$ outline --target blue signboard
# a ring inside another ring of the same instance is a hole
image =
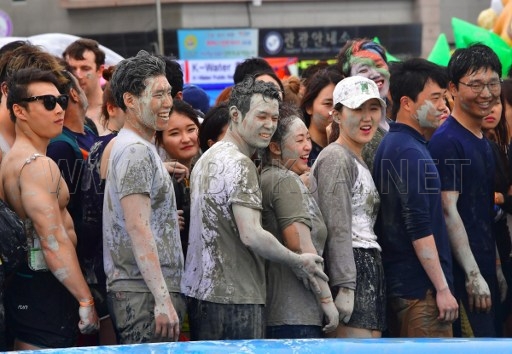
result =
[[[178,39],[179,59],[183,60],[196,59],[237,59],[258,56],[258,29],[217,29],[215,30],[178,30]]]

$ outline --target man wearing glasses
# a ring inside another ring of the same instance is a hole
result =
[[[448,73],[450,77],[449,90],[454,99],[452,114],[434,134],[429,144],[429,149],[434,160],[438,162],[438,169],[441,181],[441,197],[448,232],[454,258],[453,264],[455,295],[459,302],[460,318],[467,319],[469,326],[461,327],[460,320],[454,324],[454,336],[495,337],[493,302],[500,301],[496,295],[497,275],[502,277],[501,266],[497,264],[498,255],[496,251],[495,238],[492,231],[493,217],[495,165],[491,146],[481,131],[483,118],[490,114],[491,110],[499,98],[501,90],[500,75],[502,68],[497,56],[488,46],[477,44],[464,49],[459,49],[455,51],[448,65]],[[506,289],[501,288],[499,292],[506,293]]]
[[[69,191],[55,162],[46,156],[46,149],[50,140],[62,132],[64,112],[68,105],[68,96],[60,94],[57,88],[60,84],[52,72],[31,68],[14,72],[7,85],[8,92],[7,105],[16,129],[16,138],[12,148],[2,161],[0,172],[0,181],[3,188],[1,196],[24,221],[29,250],[27,260],[16,272],[6,289],[6,308],[7,322],[15,340],[14,350],[69,347],[74,345],[78,327],[82,333],[90,333],[100,328],[91,293],[82,274],[75,251],[77,240],[72,220],[66,208],[69,198]]]

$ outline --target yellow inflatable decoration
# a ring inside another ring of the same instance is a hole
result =
[[[512,46],[512,0],[492,0],[490,8],[483,10],[479,15],[477,21],[478,26],[491,30],[498,35],[507,43]]]

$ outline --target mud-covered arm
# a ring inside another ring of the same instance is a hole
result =
[[[452,251],[457,262],[464,271],[466,279],[466,289],[468,293],[468,299],[471,312],[475,307],[477,311],[488,311],[491,307],[490,291],[488,285],[482,275],[469,245],[468,236],[461,218],[458,212],[457,203],[459,196],[459,191],[441,191],[443,210]]]

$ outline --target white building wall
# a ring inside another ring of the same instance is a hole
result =
[[[162,4],[162,20],[164,29],[191,28],[252,27],[299,27],[342,26],[415,23],[423,23],[422,53],[427,56],[439,33],[444,32],[450,41],[454,39],[451,30],[451,18],[455,16],[475,24],[479,12],[489,6],[491,0],[377,0],[371,1],[349,0],[327,1],[323,2],[311,1],[291,3],[267,3],[263,0],[262,6],[254,7],[251,2],[243,3],[201,4],[196,3]],[[155,6],[149,5],[70,9],[62,8],[60,0],[28,0],[22,1],[0,0],[0,8],[9,14],[14,23],[13,36],[26,36],[48,32],[58,32],[74,34],[91,34],[151,31],[156,30],[156,13]]]

